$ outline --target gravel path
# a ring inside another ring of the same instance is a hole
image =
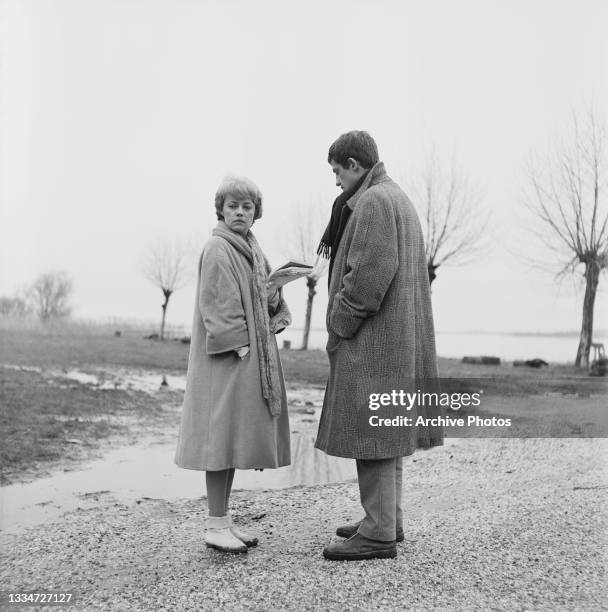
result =
[[[290,489],[284,491],[234,492],[232,505],[235,516],[262,534],[262,544],[245,555],[229,556],[206,549],[202,540],[206,504],[200,500],[185,500],[174,503],[145,499],[133,507],[108,506],[66,515],[62,521],[15,536],[2,536],[1,588],[23,590],[55,589],[75,592],[76,605],[69,609],[142,610],[393,610],[608,610],[605,575],[608,546],[608,439],[466,440],[453,446],[417,454],[406,461],[404,498],[406,541],[398,546],[398,559],[361,562],[327,562],[320,554],[338,524],[360,516],[356,483]]]

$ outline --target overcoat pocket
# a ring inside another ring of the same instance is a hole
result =
[[[344,338],[333,332],[329,330],[328,335],[328,341],[326,347],[326,351],[331,354],[337,350],[344,340]]]

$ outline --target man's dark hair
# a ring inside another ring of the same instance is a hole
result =
[[[369,169],[379,161],[378,149],[375,140],[365,131],[351,131],[341,135],[330,147],[328,155],[328,162],[332,161],[339,164],[344,167],[347,167],[347,161],[350,157],[356,159],[365,169]]]

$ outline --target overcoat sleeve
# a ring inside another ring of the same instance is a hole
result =
[[[389,203],[371,195],[370,199],[360,200],[351,217],[351,221],[355,224],[351,243],[346,258],[346,272],[342,280],[342,287],[334,297],[328,323],[331,330],[343,338],[352,338],[357,332],[364,320],[378,312],[384,297],[398,269],[398,242],[396,222]]]
[[[249,345],[249,337],[238,279],[228,257],[217,250],[213,249],[203,254],[200,271],[199,308],[206,332],[206,352],[211,355],[225,352]]]
[[[279,306],[281,295],[277,287],[272,294],[268,295],[268,308],[269,316],[273,316],[276,312]]]

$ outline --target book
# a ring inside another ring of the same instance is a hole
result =
[[[311,265],[299,262],[290,261],[274,270],[268,277],[268,281],[273,283],[276,287],[281,287],[290,282],[309,275],[313,270],[313,266]]]

